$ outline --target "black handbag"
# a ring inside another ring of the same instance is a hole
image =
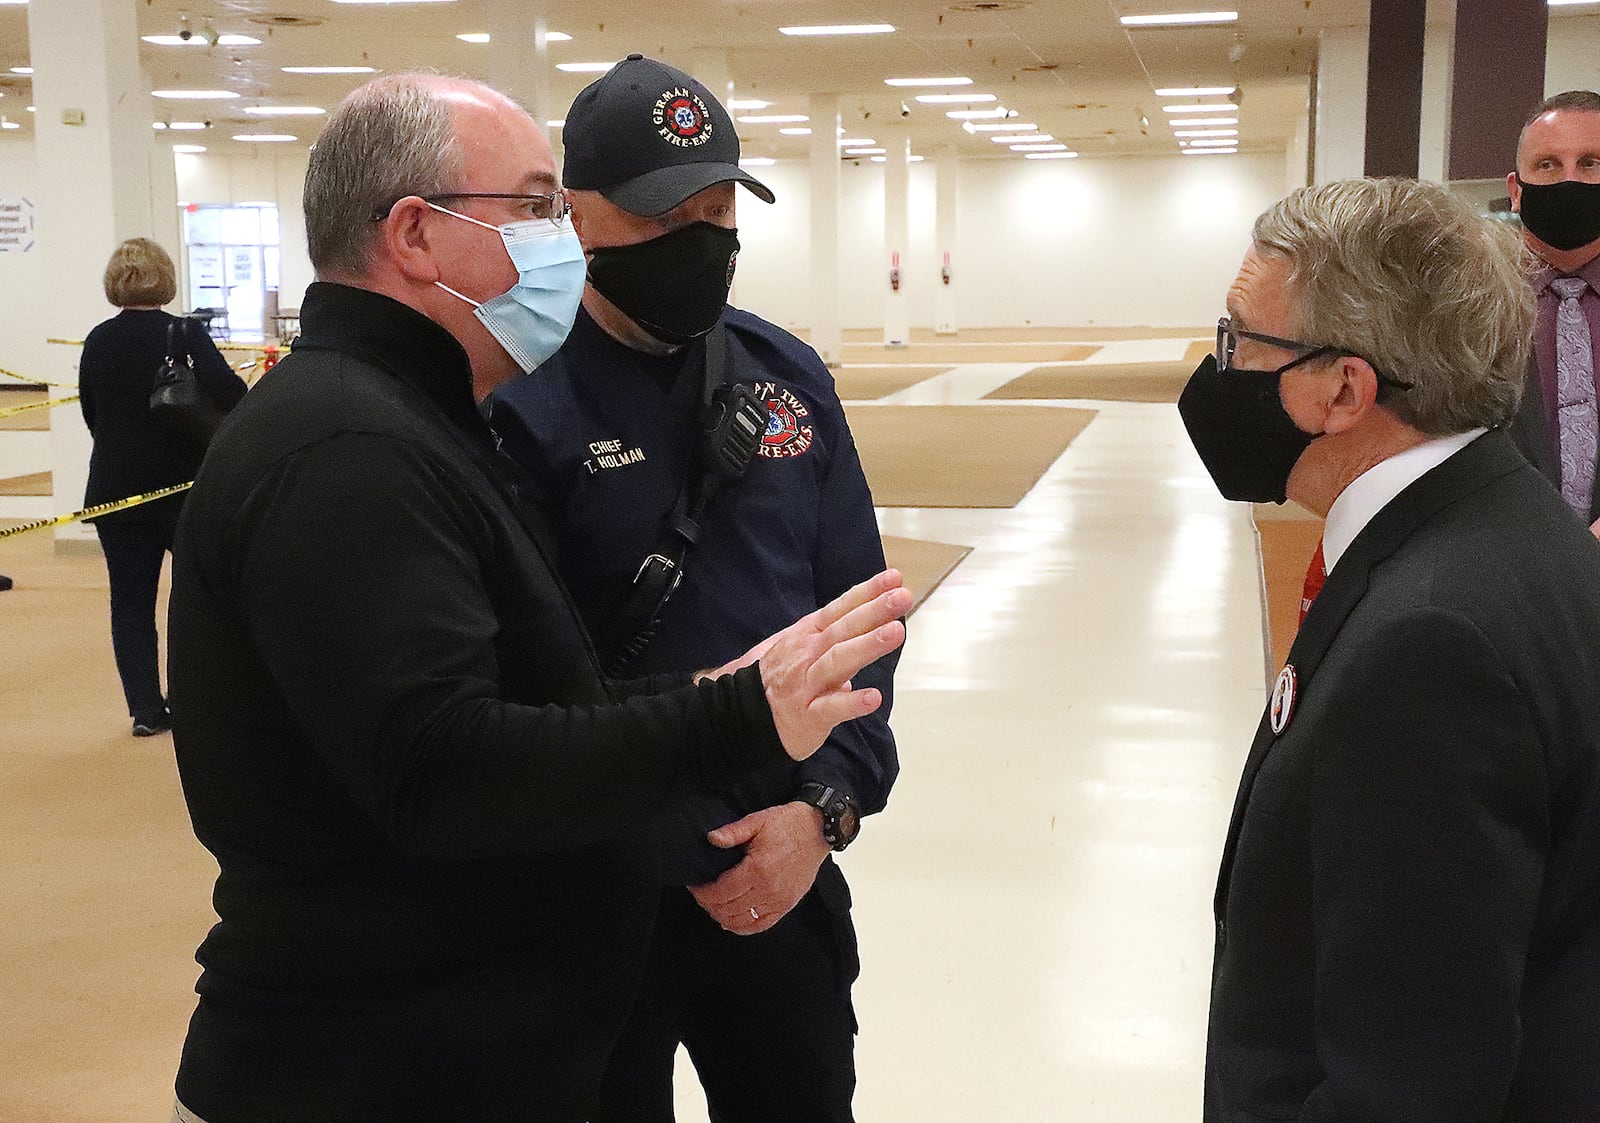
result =
[[[204,453],[225,414],[210,398],[195,373],[186,338],[188,322],[185,318],[176,318],[168,327],[167,352],[156,374],[149,400],[150,412],[158,427],[172,439],[198,455]]]

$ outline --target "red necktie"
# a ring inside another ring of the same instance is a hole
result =
[[[1326,578],[1326,569],[1322,542],[1320,541],[1308,567],[1303,589],[1303,595],[1300,604],[1300,621],[1302,625],[1311,606],[1325,584]]]

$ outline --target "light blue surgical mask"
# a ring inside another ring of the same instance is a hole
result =
[[[524,372],[531,372],[561,348],[574,322],[585,282],[586,262],[579,239],[569,224],[538,218],[496,226],[431,203],[427,204],[435,210],[499,232],[518,274],[518,282],[507,292],[481,303],[437,281],[437,286],[474,307],[475,315]]]

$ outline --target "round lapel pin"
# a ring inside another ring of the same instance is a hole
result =
[[[1293,665],[1288,665],[1282,671],[1276,681],[1272,692],[1269,710],[1269,721],[1271,730],[1275,736],[1281,734],[1290,722],[1296,700],[1297,678]]]

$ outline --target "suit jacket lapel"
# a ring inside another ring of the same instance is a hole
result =
[[[1288,665],[1294,668],[1297,682],[1297,704],[1303,703],[1317,670],[1348,617],[1366,593],[1373,569],[1396,552],[1411,535],[1445,508],[1507,474],[1529,465],[1504,433],[1495,430],[1479,438],[1408,486],[1367,524],[1335,566],[1305,618],[1288,654]],[[1277,738],[1264,714],[1246,761],[1229,826],[1214,904],[1216,915],[1221,918],[1240,827],[1254,781]]]

